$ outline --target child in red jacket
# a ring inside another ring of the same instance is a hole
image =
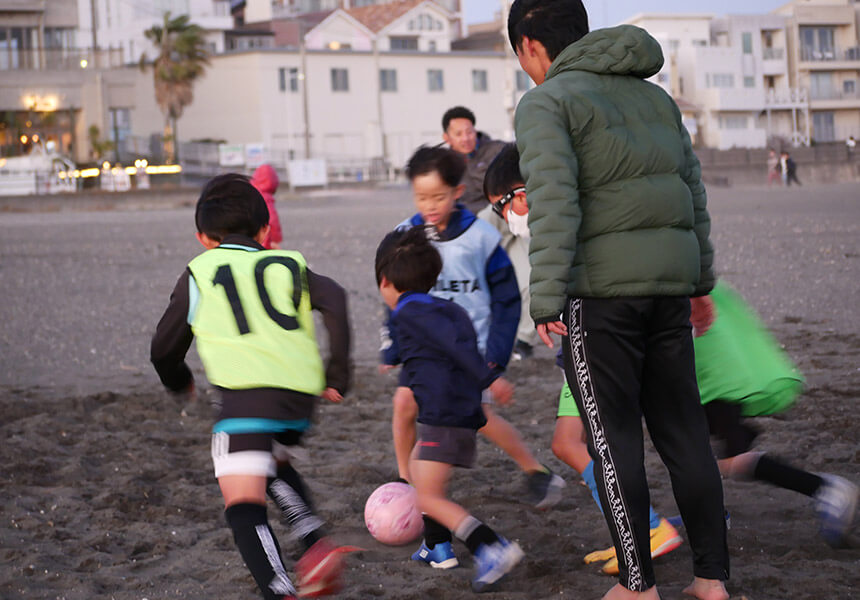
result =
[[[269,164],[263,164],[256,169],[251,180],[252,185],[261,193],[266,203],[269,213],[269,221],[270,229],[269,233],[261,244],[267,249],[279,249],[282,239],[282,231],[275,205],[275,201],[274,194],[279,184],[279,179],[275,169]]]

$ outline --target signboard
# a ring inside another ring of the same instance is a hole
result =
[[[310,159],[306,160],[294,160],[287,162],[289,182],[291,188],[312,186],[327,186],[327,180],[326,161],[323,159]]]
[[[219,154],[219,166],[243,166],[245,163],[245,155],[244,146],[241,144],[219,144],[218,148]]]
[[[244,150],[245,152],[245,165],[249,168],[255,168],[260,166],[266,162],[266,153],[263,144],[245,144]]]

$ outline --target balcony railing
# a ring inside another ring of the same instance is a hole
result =
[[[94,69],[120,67],[124,64],[122,50],[118,48],[112,49],[76,49],[72,48],[60,49],[33,48],[22,50],[10,48],[0,48],[0,71],[31,70],[53,70]]]
[[[843,90],[810,90],[810,100],[849,100],[847,101],[856,100],[860,100],[860,94],[856,90],[854,91],[847,92]]]
[[[785,53],[783,48],[763,48],[763,60],[783,60]]]
[[[805,88],[782,88],[778,89],[772,88],[766,91],[765,98],[765,103],[770,106],[779,105],[784,106],[789,105],[802,106],[808,103],[809,96]]]
[[[853,61],[860,62],[860,46],[855,46],[843,50],[839,48],[835,47],[823,50],[807,47],[801,47],[801,60],[811,62]]]

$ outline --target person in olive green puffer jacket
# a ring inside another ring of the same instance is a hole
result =
[[[521,66],[538,86],[525,94],[516,110],[515,130],[529,206],[531,314],[542,339],[552,348],[551,333],[562,335],[565,372],[584,424],[600,498],[619,562],[619,582],[604,598],[659,598],[649,551],[648,491],[643,459],[642,417],[671,476],[673,491],[688,533],[694,559],[694,582],[684,592],[701,600],[725,600],[729,566],[721,480],[709,443],[708,428],[696,384],[691,327],[704,334],[714,317],[708,294],[714,283],[710,225],[699,166],[676,104],[663,90],[644,79],[657,73],[664,64],[659,44],[643,30],[629,25],[588,33],[587,13],[580,0],[515,0],[509,13],[508,32]]]

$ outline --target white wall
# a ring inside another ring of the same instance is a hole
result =
[[[502,54],[449,53],[439,54],[409,53],[394,54],[380,53],[377,66],[371,53],[310,51],[306,54],[307,68],[308,118],[312,156],[334,159],[367,159],[381,155],[379,105],[382,110],[382,128],[386,134],[389,161],[400,167],[416,147],[422,144],[436,144],[442,141],[441,119],[444,112],[455,105],[466,105],[476,114],[478,129],[496,138],[505,138],[512,128],[503,99],[505,84],[505,60]],[[206,75],[194,88],[195,100],[177,124],[180,141],[205,138],[222,139],[232,143],[262,143],[279,150],[292,150],[297,157],[304,157],[305,118],[302,86],[295,92],[279,90],[278,68],[301,68],[301,58],[298,52],[278,50],[215,56]],[[163,117],[155,105],[151,74],[138,76],[136,96],[139,101],[132,114],[134,135],[145,136],[162,131]],[[378,68],[393,69],[397,71],[397,91],[377,94],[379,82]],[[331,68],[346,68],[349,75],[349,91],[332,92]],[[427,69],[442,69],[444,76],[444,91],[428,92]],[[472,89],[472,69],[487,70],[488,91],[479,93]]]

